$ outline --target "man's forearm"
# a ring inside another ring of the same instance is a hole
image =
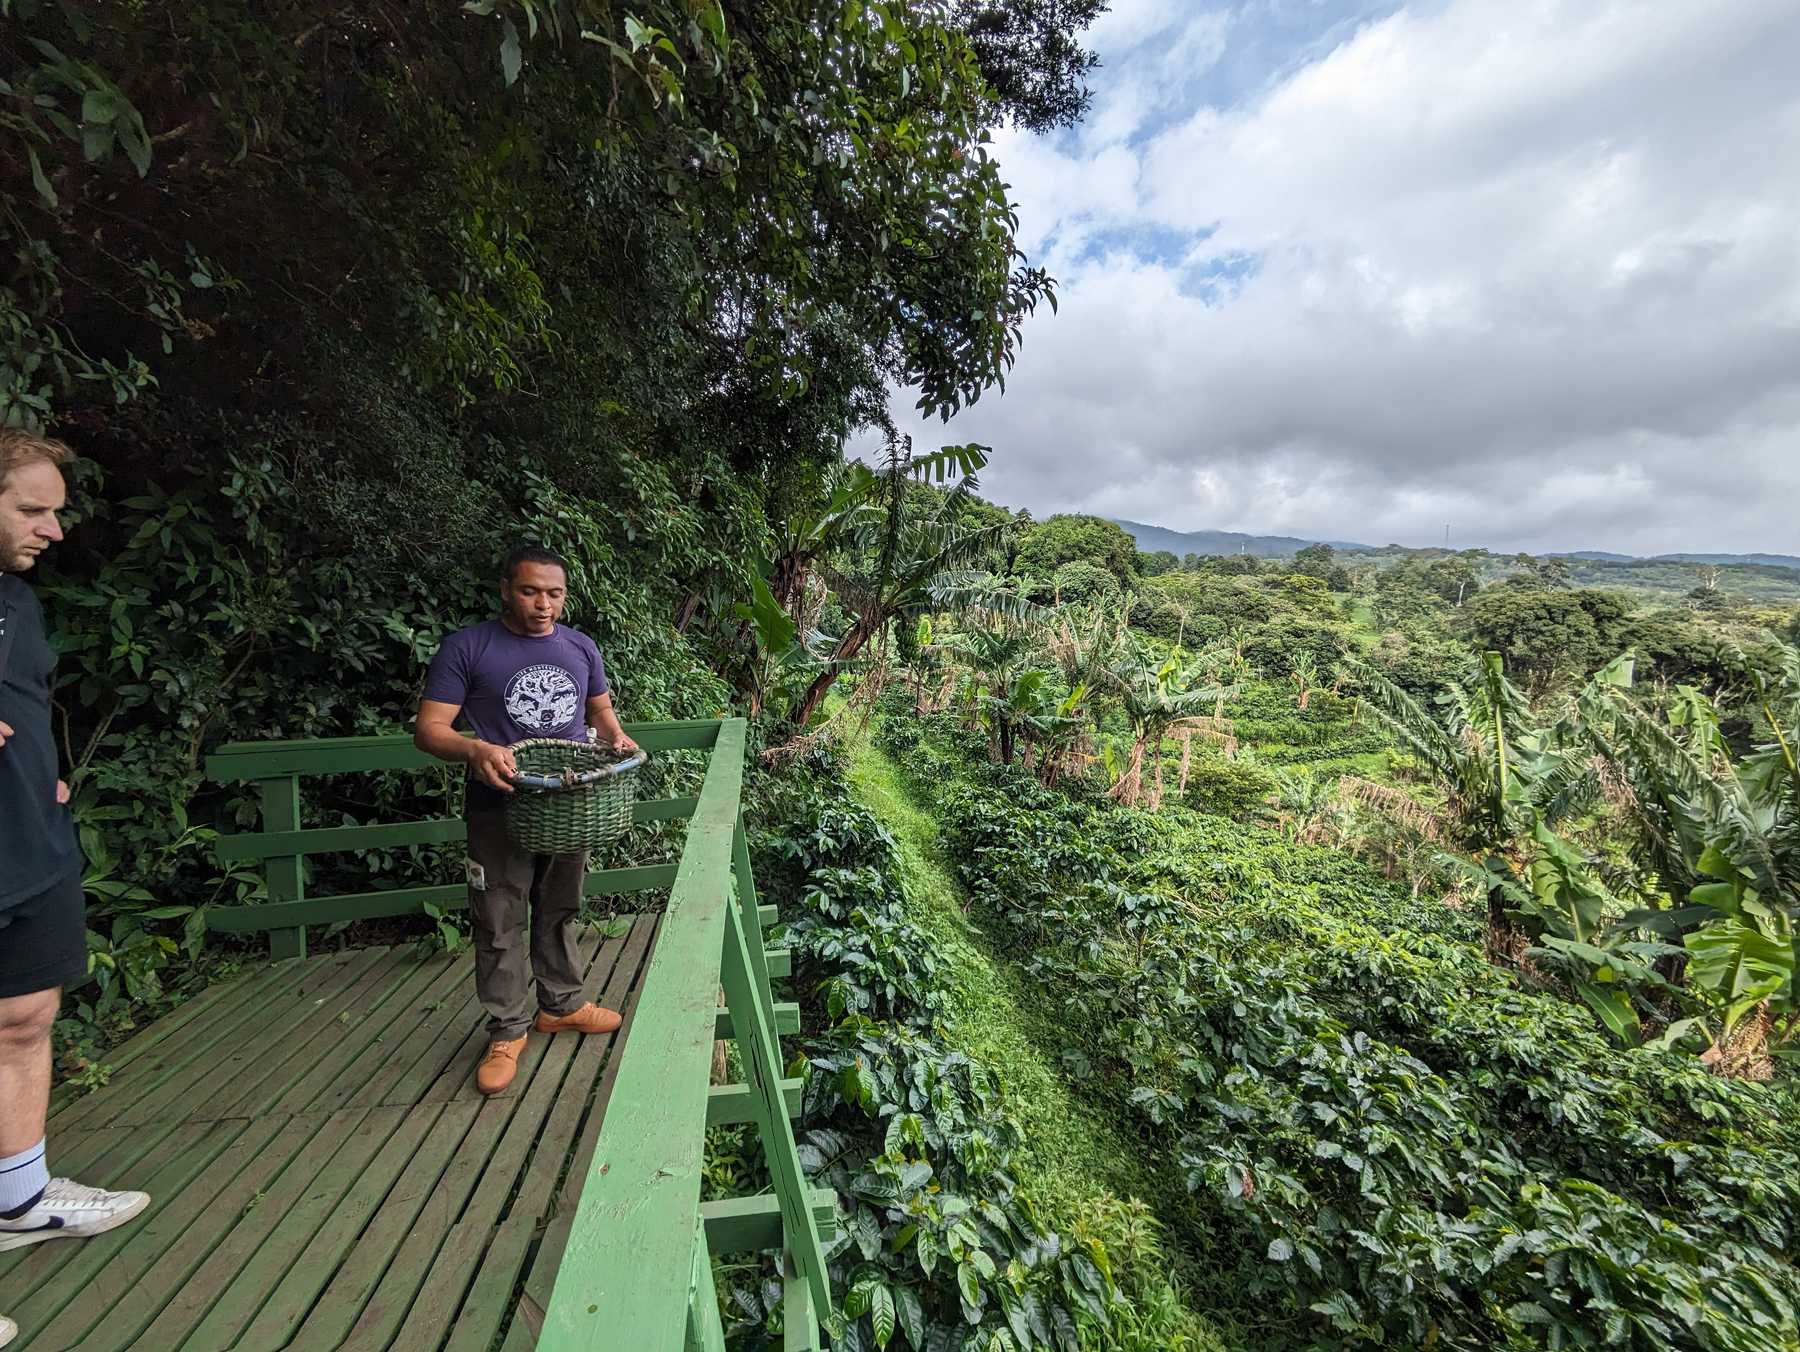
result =
[[[623,735],[623,729],[612,706],[609,696],[601,696],[594,701],[591,710],[596,730],[603,738],[612,739]]]
[[[453,728],[435,724],[429,725],[422,724],[416,727],[414,740],[417,747],[428,754],[445,761],[465,764],[470,761],[478,744],[476,740],[463,735]]]

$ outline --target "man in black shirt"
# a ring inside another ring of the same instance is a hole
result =
[[[56,660],[46,636],[42,610],[32,590],[21,577],[62,534],[58,516],[66,498],[61,466],[72,454],[61,442],[0,427],[0,1252],[49,1238],[86,1236],[111,1229],[141,1212],[150,1199],[142,1192],[109,1192],[49,1176],[45,1161],[45,1123],[51,1076],[51,1033],[63,986],[87,977],[82,861],[69,812],[69,788],[60,778],[51,716],[51,684]],[[0,1314],[0,1346],[18,1331]]]

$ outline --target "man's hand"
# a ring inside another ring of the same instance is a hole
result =
[[[511,779],[519,772],[512,751],[507,748],[483,741],[477,741],[471,745],[468,762],[475,777],[488,786],[506,793],[514,792]]]
[[[626,757],[638,751],[639,747],[632,738],[620,730],[611,737],[610,742],[611,749],[619,756]]]
[[[56,782],[55,793],[55,800],[58,805],[68,805],[71,799],[71,792],[68,784],[60,779]]]
[[[0,720],[0,747],[4,747],[8,738],[14,736],[14,730],[10,725]]]

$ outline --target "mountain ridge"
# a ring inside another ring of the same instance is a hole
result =
[[[1374,553],[1389,548],[1410,548],[1402,546],[1378,546],[1339,540],[1317,541],[1300,537],[1212,530],[1181,531],[1120,518],[1108,518],[1134,536],[1142,552],[1170,551],[1179,557],[1188,553],[1207,554],[1245,553],[1264,558],[1288,557],[1313,543],[1326,543],[1339,550]],[[1602,550],[1565,550],[1551,552],[1543,556],[1609,563],[1674,563],[1734,565],[1755,565],[1800,570],[1800,555],[1763,552],[1728,553],[1681,552],[1639,555]]]

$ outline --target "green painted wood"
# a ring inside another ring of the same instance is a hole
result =
[[[216,1245],[199,1268],[175,1290],[159,1293],[168,1299],[138,1341],[142,1349],[174,1349],[182,1347],[195,1326],[230,1292],[234,1298],[243,1298],[237,1284],[241,1273],[279,1223],[290,1215],[324,1168],[340,1150],[353,1150],[364,1115],[357,1113],[333,1117],[321,1114],[293,1118],[280,1139],[291,1151],[281,1156],[273,1145],[267,1156],[276,1173],[265,1182],[261,1182],[240,1207],[219,1206],[216,1227]],[[380,1122],[364,1128],[361,1137],[370,1155],[390,1128]],[[200,1234],[213,1224],[211,1208],[193,1230]]]
[[[605,1115],[634,1022],[645,962],[653,947],[660,917],[650,915],[635,917],[618,970],[629,974],[629,991],[613,995],[610,1006],[621,1013],[623,1021],[619,1035],[611,1040],[589,1038],[581,1040],[570,1075],[572,1084],[593,1087],[585,1093],[560,1095],[546,1130],[547,1139],[572,1141],[561,1157],[550,1151],[534,1156],[510,1210],[514,1214],[570,1217],[576,1209],[579,1185]],[[560,1250],[550,1255],[541,1248],[539,1254],[560,1261]],[[555,1196],[558,1187],[570,1189],[562,1199]]]
[[[260,964],[239,976],[215,983],[193,999],[185,1002],[165,1017],[153,1022],[126,1042],[106,1053],[100,1060],[109,1068],[109,1080],[121,1079],[141,1057],[157,1048],[175,1045],[175,1033],[188,1040],[218,1018],[226,1015],[235,999],[242,997],[246,983],[265,975],[268,969]],[[82,1093],[65,1084],[53,1093],[49,1117],[50,1131],[60,1136],[65,1131],[65,1124],[75,1120],[72,1113],[78,1103],[90,1103],[100,1090]]]
[[[758,906],[757,911],[759,924],[764,928],[777,922],[779,918],[779,908],[771,904]]]
[[[70,1301],[75,1300],[131,1237],[129,1226],[73,1243],[54,1241],[34,1245],[27,1258],[7,1276],[8,1313],[24,1330],[42,1328],[56,1318]],[[183,1124],[168,1136],[142,1161],[136,1184],[152,1195],[152,1206],[132,1224],[145,1226],[174,1201],[215,1156],[244,1130],[245,1122],[206,1124]]]
[[[706,1114],[707,1127],[737,1124],[756,1120],[752,1105],[752,1091],[748,1085],[709,1086]],[[793,1077],[781,1080],[781,1091],[789,1118],[798,1117],[801,1111],[804,1080]]]
[[[494,1150],[477,1158],[472,1145],[480,1140],[478,1129],[466,1139],[374,1291],[340,1343],[345,1352],[379,1349],[435,1349],[446,1333],[473,1269],[531,1150],[557,1150],[567,1145],[543,1134],[545,1120],[563,1088],[576,1048],[588,1040],[572,1034],[540,1039],[548,1044],[529,1080],[522,1074],[505,1096],[518,1104]],[[583,990],[604,1005],[624,997],[631,974],[618,972],[625,946],[623,937],[599,945],[589,940],[583,955],[590,958]],[[312,1342],[314,1330],[310,1321],[300,1345]]]
[[[261,978],[244,980],[228,1008],[195,1035],[167,1040],[126,1067],[101,1090],[73,1104],[59,1120],[60,1130],[87,1129],[110,1124],[116,1117],[186,1074],[199,1074],[202,1067],[261,1026],[270,1007],[300,997],[303,991],[327,981],[350,960],[351,954],[333,954],[314,964],[292,964],[265,968]]]
[[[792,976],[792,951],[785,948],[764,950],[763,974],[768,978],[783,979]]]
[[[518,1109],[544,1055],[543,1039],[531,1039],[521,1055],[517,1081],[509,1092],[475,1103],[449,1105],[435,1130],[410,1161],[359,1235],[348,1236],[314,1296],[299,1282],[293,1294],[311,1308],[290,1344],[298,1352],[325,1352],[345,1346],[350,1332],[392,1265],[409,1261],[430,1261],[470,1194],[488,1157]],[[280,1333],[265,1312],[259,1320],[264,1337]],[[472,1109],[474,1118],[465,1124],[458,1118]],[[410,1253],[407,1246],[410,1235],[420,1236]],[[437,1319],[435,1312],[417,1317]]]
[[[536,1347],[555,1279],[580,1200],[580,1196],[635,1019],[636,1004],[643,991],[641,962],[636,987],[620,1009],[625,1019],[621,1032],[626,1035],[626,1043],[611,1050],[589,1106],[568,1095],[559,1103],[558,1112],[573,1112],[581,1125],[574,1149],[563,1159],[548,1157],[534,1160],[514,1209],[515,1213],[539,1212],[547,1222],[511,1313],[508,1346],[515,1342],[512,1330],[522,1330],[527,1346]],[[652,953],[660,929],[661,915],[640,916],[627,944],[637,941],[640,933]],[[577,1055],[578,1072],[583,1057],[603,1051],[603,1045],[589,1041]]]
[[[435,1021],[445,1010],[462,1011],[461,1022],[473,1017],[471,964],[465,959],[435,954],[413,961],[418,976],[411,979],[313,1069],[287,1085],[276,1098],[261,1096],[259,1111],[275,1113],[319,1113],[342,1109],[358,1091],[390,1083],[420,1056],[441,1045],[452,1025]],[[357,1104],[364,1107],[395,1101],[372,1091]]]
[[[810,1286],[794,1267],[789,1255],[784,1276],[783,1315],[783,1352],[820,1352],[822,1345],[817,1313],[812,1301]]]
[[[467,889],[465,883],[443,884],[251,906],[209,908],[206,913],[208,928],[217,932],[244,933],[423,913],[426,902],[453,908],[467,907]],[[584,880],[584,896],[616,895],[666,888],[673,883],[679,865],[670,863],[591,871]]]
[[[228,1040],[221,1042],[210,1056],[124,1106],[114,1120],[123,1125],[145,1125],[162,1120],[184,1119],[245,1075],[281,1061],[298,1037],[307,1036],[345,1012],[365,977],[394,960],[391,949],[353,950],[316,982],[303,983],[264,1004],[263,1008]]]
[[[182,1029],[196,1029],[204,1019],[216,1013],[222,1000],[235,983],[231,979],[214,983],[195,996],[185,1001],[161,1019],[157,1019],[126,1041],[108,1050],[99,1060],[112,1074],[116,1074],[145,1051]],[[53,1124],[60,1113],[84,1094],[74,1086],[66,1083],[56,1087],[52,1093],[49,1118]]]
[[[261,826],[264,831],[279,832],[298,831],[301,826],[299,779],[291,775],[264,779],[258,782],[261,810]],[[300,903],[304,897],[304,870],[302,856],[295,855],[267,858],[264,870],[267,893],[275,903]],[[305,936],[303,928],[291,927],[271,936],[271,958],[284,960],[305,957]]]
[[[780,1198],[766,1193],[754,1196],[707,1201],[701,1204],[700,1212],[710,1250],[715,1254],[731,1254],[782,1248],[784,1241],[784,1221]],[[818,1230],[829,1232],[833,1225],[836,1194],[829,1189],[807,1189],[808,1214]]]
[[[201,1169],[192,1184],[167,1195],[152,1194],[154,1208],[136,1221],[133,1233],[116,1235],[117,1250],[99,1270],[87,1278],[54,1319],[32,1327],[34,1340],[47,1347],[78,1346],[86,1352],[125,1348],[157,1312],[175,1284],[191,1271],[218,1236],[193,1230],[210,1203],[221,1196],[235,1196],[240,1209],[251,1193],[244,1185],[286,1123],[278,1118],[238,1124],[242,1131]]]
[[[710,1254],[702,1238],[697,1236],[692,1259],[688,1298],[688,1315],[685,1341],[687,1352],[725,1352],[725,1342]]]
[[[461,816],[389,824],[355,825],[285,831],[242,832],[219,837],[214,846],[216,856],[222,861],[259,860],[282,856],[341,853],[463,841],[466,836],[466,822]],[[633,806],[633,821],[639,824],[689,818],[698,800],[691,798],[643,800]]]
[[[737,1040],[774,1190],[783,1211],[786,1247],[810,1289],[817,1309],[831,1309],[828,1273],[817,1220],[806,1203],[808,1186],[800,1164],[791,1122],[781,1099],[782,1055],[773,1020],[770,980],[774,954],[765,954],[761,937],[752,922],[759,906],[743,817],[740,811],[733,835],[733,891],[727,909],[720,978],[737,1028]]]
[[[668,1352],[682,1345],[685,1333],[685,1286],[697,1240],[706,1081],[713,1039],[716,982],[695,977],[715,970],[731,876],[731,845],[743,777],[745,730],[743,719],[722,722],[685,845],[612,1099],[581,1189],[580,1200],[549,1303],[539,1346],[547,1352],[579,1352],[599,1345]]]
[[[367,979],[338,999],[329,1019],[315,1023],[309,1038],[305,1028],[296,1029],[293,1043],[266,1072],[249,1074],[191,1114],[199,1118],[300,1112],[324,1106],[313,1100],[368,1048],[376,1045],[398,1021],[403,1022],[415,1001],[443,974],[446,963],[422,960],[402,946]]]
[[[799,1006],[797,1002],[778,1002],[773,1005],[776,1032],[783,1035],[798,1033],[801,1027]],[[720,1010],[715,1019],[715,1037],[719,1040],[726,1040],[734,1037],[734,1027],[729,1010]]]
[[[215,856],[223,861],[257,860],[286,855],[304,855],[349,852],[450,842],[465,839],[467,829],[462,817],[385,824],[340,826],[287,831],[245,832],[219,836],[214,845]]]
[[[223,745],[206,759],[206,777],[217,782],[256,781],[273,777],[434,768],[445,764],[416,749],[410,733],[401,732],[376,736],[242,742]],[[717,719],[624,723],[625,730],[645,751],[704,750],[713,746],[721,724]]]
[[[448,1104],[440,1111],[415,1111],[407,1115],[404,1126],[335,1205],[302,1251],[292,1255],[276,1288],[245,1329],[240,1340],[248,1347],[285,1347],[320,1296],[362,1237],[389,1218],[370,1247],[378,1249],[402,1216],[409,1223],[447,1159],[473,1123],[480,1104]]]
[[[807,1203],[807,1184],[799,1163],[795,1137],[779,1090],[782,1062],[772,1019],[767,980],[755,971],[761,943],[748,940],[742,917],[754,909],[754,896],[740,822],[738,833],[737,893],[727,908],[720,979],[738,1031],[737,1042],[749,1091],[748,1101],[760,1136],[784,1226],[785,1241],[821,1310],[830,1307],[829,1284],[818,1223]]]
[[[508,1311],[508,1301],[526,1258],[536,1227],[536,1217],[519,1214],[500,1226],[483,1256],[443,1352],[488,1352]],[[510,1333],[504,1347],[514,1347],[514,1339]],[[523,1337],[523,1324],[513,1325]]]
[[[396,1106],[363,1114],[332,1114],[326,1128],[339,1138],[338,1148],[276,1218],[276,1225],[262,1233],[252,1253],[232,1274],[212,1305],[204,1312],[181,1347],[199,1352],[232,1347],[297,1262],[305,1259],[316,1236],[351,1205],[353,1187],[367,1179],[363,1193],[354,1201],[361,1214],[355,1224],[372,1209],[369,1193],[382,1192],[437,1119],[437,1110],[411,1111]]]

